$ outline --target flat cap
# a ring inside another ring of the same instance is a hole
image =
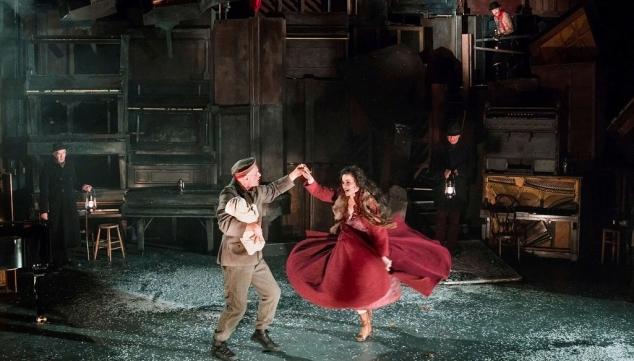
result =
[[[250,158],[246,158],[238,160],[231,168],[231,174],[236,177],[239,176],[246,174],[256,163],[256,159],[253,157],[248,157]]]
[[[53,153],[59,150],[66,149],[67,149],[66,145],[60,142],[55,142],[52,147],[51,152],[53,152]]]

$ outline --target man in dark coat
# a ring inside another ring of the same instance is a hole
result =
[[[79,185],[73,164],[66,159],[66,146],[57,142],[53,147],[52,152],[53,159],[45,164],[40,175],[40,218],[49,223],[50,240],[52,255],[52,261],[55,266],[63,266],[69,262],[68,248],[78,246],[80,242],[79,219],[76,207],[76,191],[90,192],[93,186],[87,184]]]
[[[457,249],[457,242],[460,229],[460,213],[466,207],[468,198],[468,188],[473,176],[475,159],[473,150],[461,137],[463,116],[452,120],[447,129],[446,141],[442,142],[433,153],[432,169],[438,181],[435,191],[435,198],[437,211],[436,220],[436,231],[435,238],[456,255]],[[456,195],[450,198],[445,195],[445,182],[453,174],[455,182]]]

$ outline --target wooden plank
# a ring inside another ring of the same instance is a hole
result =
[[[259,93],[259,101],[254,104],[281,104],[282,100],[284,76],[284,61],[286,30],[285,22],[283,18],[268,18],[258,17],[260,33],[259,54],[258,58],[260,62],[258,75],[259,83],[258,91]]]
[[[473,56],[472,52],[474,39],[474,34],[462,34],[461,43],[461,55],[462,71],[463,89],[467,91],[471,88],[472,82]]]
[[[250,35],[249,19],[238,19],[236,20],[225,20],[217,22],[213,30],[214,48],[214,95],[215,103],[219,105],[236,105],[249,104],[251,97],[250,91],[251,75],[250,49],[252,42]]]
[[[530,44],[530,50],[534,63],[546,64],[576,62],[588,61],[596,58],[597,54],[596,44],[594,38],[587,14],[584,8],[580,8],[557,24],[554,28],[542,35]]]
[[[76,141],[64,142],[71,149],[73,154],[80,155],[105,155],[126,154],[126,143],[124,140],[118,141],[94,141],[95,139],[92,141]],[[27,143],[27,154],[32,155],[50,155],[51,148],[54,141],[32,141]]]
[[[555,222],[554,229],[555,229],[554,233],[553,248],[571,248],[571,232],[572,224],[568,222]]]
[[[219,183],[223,184],[231,178],[231,166],[239,159],[251,156],[254,150],[251,141],[251,120],[250,107],[243,106],[241,107],[232,107],[222,108],[217,115],[218,165]]]
[[[180,178],[187,184],[216,184],[215,175],[216,166],[212,164],[208,165],[159,165],[155,166],[130,164],[129,174],[133,177],[130,181],[130,187],[154,185],[175,185]]]
[[[286,149],[286,156],[287,162],[291,162],[300,163],[305,160],[304,148],[305,126],[305,119],[306,115],[305,104],[305,83],[303,79],[286,79],[285,86],[284,125],[285,132],[284,135],[284,142]]]
[[[284,142],[280,140],[284,139],[283,114],[283,109],[281,105],[269,105],[267,106],[260,106],[260,133],[265,136],[260,137],[261,156],[259,160],[262,171],[262,176],[264,180],[274,180],[279,178],[284,175]]]
[[[280,104],[282,100],[282,88],[284,73],[283,61],[284,57],[285,21],[280,18],[267,18],[257,17],[249,19],[227,20],[219,22],[214,29],[214,76],[215,84],[214,91],[216,104],[222,105],[267,104]]]
[[[175,31],[171,33],[172,39],[173,57],[169,56],[166,46],[165,35],[161,30],[161,33],[133,37],[131,41],[130,54],[130,71],[133,78],[143,80],[174,80],[178,81],[209,80],[209,67],[208,60],[211,56],[209,52],[209,32],[191,32],[187,33]]]
[[[27,75],[26,92],[30,95],[51,95],[69,93],[74,95],[91,94],[98,91],[115,94],[122,92],[122,83],[119,75],[110,75],[93,74],[89,75]]]
[[[337,77],[337,65],[347,57],[347,52],[348,38],[342,38],[329,39],[321,38],[290,38],[286,40],[286,76],[290,78],[302,78],[308,75],[320,78],[333,78]]]

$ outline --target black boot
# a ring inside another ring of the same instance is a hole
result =
[[[264,347],[264,351],[279,351],[279,346],[270,338],[268,330],[257,330],[251,335],[251,340],[255,341],[259,343]]]
[[[225,342],[218,341],[214,341],[212,351],[213,356],[221,360],[226,361],[237,361],[236,354],[230,350]]]

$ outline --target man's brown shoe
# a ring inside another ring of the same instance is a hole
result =
[[[264,351],[279,351],[279,346],[270,338],[268,330],[255,330],[250,339],[259,343],[264,347]]]

